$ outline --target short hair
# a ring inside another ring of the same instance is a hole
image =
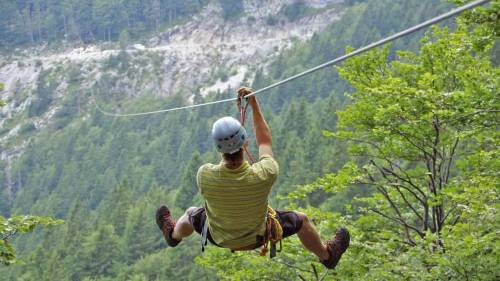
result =
[[[243,149],[241,148],[236,152],[231,154],[229,153],[222,153],[222,156],[224,160],[230,162],[234,162],[238,161],[243,160],[244,156],[243,153]]]

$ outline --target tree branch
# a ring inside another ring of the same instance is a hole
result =
[[[486,113],[496,113],[500,112],[500,110],[488,109],[480,109],[482,110],[478,110],[458,117],[459,118],[447,120],[446,124],[447,123],[449,123],[453,124],[452,122],[456,121],[460,121],[464,119],[469,119],[469,117],[479,114]]]
[[[396,185],[393,185],[398,193],[399,193],[403,200],[418,218],[422,221],[423,221],[423,218],[406,198],[402,191],[399,189],[398,184],[394,184]]]
[[[398,174],[392,169],[393,170],[384,167],[380,167],[372,160],[370,163],[375,166],[386,180],[394,186],[395,185],[404,189],[411,193],[419,202],[421,202],[424,207],[427,206],[426,197],[425,195],[417,186],[413,185],[424,197],[424,199],[421,198],[409,188],[401,184],[395,183],[390,180],[387,176],[387,172],[388,173],[397,179],[407,183],[412,184],[411,181],[409,181],[405,179]],[[406,198],[403,199],[406,201]]]
[[[445,181],[447,183],[449,179],[451,166],[452,165],[454,154],[455,156],[456,149],[458,145],[459,141],[459,137],[457,137],[453,146],[450,152],[448,165],[447,168],[446,172]]]
[[[303,281],[307,281],[304,277],[299,274],[296,275]]]
[[[319,281],[323,281],[326,277],[328,273],[329,269],[326,269],[319,280]]]
[[[408,191],[419,201],[423,204],[426,205],[427,203],[426,204],[427,197],[423,191],[410,180],[408,180],[398,174],[393,170],[387,169],[388,168],[383,168],[384,171],[390,174],[397,179],[398,179],[409,184],[413,187],[424,197],[423,199],[421,198],[409,188],[405,186],[401,185],[404,189]]]
[[[441,222],[439,223],[443,224],[449,216],[457,207],[456,205],[452,207],[443,218]]]
[[[406,178],[403,177],[398,174],[394,171],[394,168],[392,171],[393,176],[394,176],[405,182],[409,184],[413,187],[422,195],[423,199],[418,201],[420,201],[426,204],[427,198],[427,197],[423,190],[412,181],[410,176],[405,170],[401,168],[401,166],[396,163],[393,162],[388,159],[384,159],[392,166],[393,165],[397,168],[404,174]],[[418,196],[414,195],[417,199],[421,199]],[[411,192],[409,188],[408,191],[410,191]]]
[[[409,234],[408,229],[411,229],[415,231],[419,236],[423,238],[426,235],[418,229],[410,225],[409,225],[403,220],[399,218],[395,218],[385,214],[375,209],[372,208],[368,210],[370,210],[386,218],[404,226],[405,228],[406,235],[408,239],[409,243],[413,244],[411,245],[416,245],[416,243],[411,237]]]
[[[314,275],[316,278],[317,281],[319,279],[319,277],[316,267],[315,268],[314,264],[311,263],[311,266],[313,270],[314,274]]]
[[[413,142],[411,138],[407,135],[399,130],[394,129],[395,132],[402,137],[413,146],[423,153],[425,155],[431,155],[425,150],[426,149],[422,147]]]
[[[301,268],[292,264],[287,263],[278,259],[269,259],[273,262],[277,263],[282,264],[288,267],[293,268],[302,272],[313,273],[312,271]]]

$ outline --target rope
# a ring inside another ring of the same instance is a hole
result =
[[[96,107],[99,111],[105,115],[117,117],[122,117],[137,116],[154,114],[174,111],[186,109],[195,108],[203,106],[227,102],[236,100],[236,98],[229,98],[227,99],[226,99],[198,104],[191,105],[166,109],[154,111],[136,113],[120,114],[108,112],[100,108],[96,102]]]
[[[462,12],[487,3],[492,0],[480,0],[468,4],[441,15],[417,25],[395,34],[391,36],[385,38],[366,46],[358,49],[350,53],[337,58],[295,75],[273,84],[258,90],[247,96],[252,96],[260,93],[267,90],[271,89],[319,70],[343,61],[347,59],[365,52],[400,38],[418,31],[424,28],[437,23],[454,16]]]
[[[361,48],[357,49],[350,53],[339,57],[285,79],[258,90],[248,95],[248,96],[253,96],[284,84],[319,70],[341,62],[347,59],[365,52],[418,31],[422,29],[452,17],[465,11],[486,4],[492,0],[478,0],[457,8],[419,24],[395,34],[385,38]],[[195,108],[203,106],[238,100],[235,98],[229,98],[221,100],[185,106],[161,110],[137,113],[119,114],[105,111],[96,105],[97,109],[102,113],[109,116],[122,117],[146,115]]]
[[[279,221],[276,216],[277,214],[275,210],[268,205],[268,212],[266,220],[266,231],[264,237],[263,248],[261,249],[260,256],[265,256],[268,251],[269,243],[271,244],[271,251],[270,256],[271,258],[275,256],[275,247],[277,242],[283,238],[283,230],[281,225]]]
[[[239,96],[237,100],[238,107],[240,111],[240,122],[242,126],[244,126],[246,117],[246,112],[249,105],[248,99],[244,99],[246,100],[246,103],[243,107],[242,102],[243,98]],[[246,141],[243,146],[243,148],[251,164],[255,163],[255,159],[254,158],[250,152],[248,148],[248,144]]]

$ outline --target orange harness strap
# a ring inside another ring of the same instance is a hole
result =
[[[242,99],[240,96],[237,101],[240,112],[240,122],[242,126],[244,126],[246,114],[247,109],[249,104],[248,100],[246,100],[246,103],[243,107],[242,103]],[[246,142],[243,146],[243,148],[251,164],[253,164],[255,161],[248,148],[248,146]]]

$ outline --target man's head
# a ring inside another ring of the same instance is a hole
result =
[[[231,154],[229,153],[222,153],[222,158],[226,164],[230,165],[231,166],[239,166],[244,160],[244,153],[242,148],[241,147],[238,151]]]
[[[234,154],[239,151],[240,151],[243,146],[247,140],[247,134],[245,129],[239,121],[232,117],[224,117],[219,119],[213,124],[212,131],[212,136],[216,145],[218,151],[224,154]]]

